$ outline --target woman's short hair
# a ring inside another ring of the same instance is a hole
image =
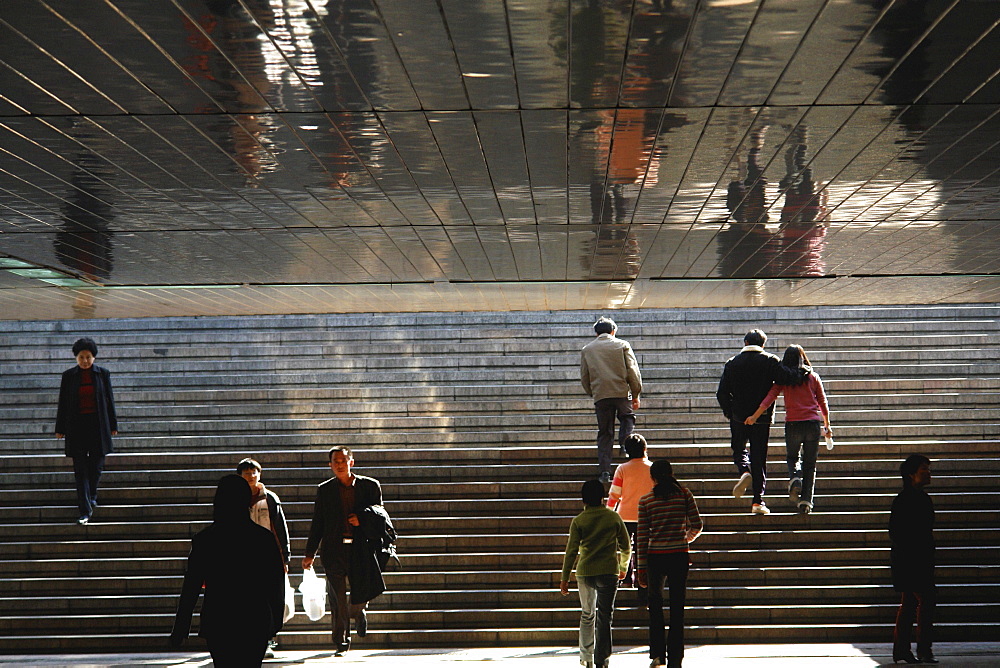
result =
[[[581,489],[581,494],[583,502],[588,506],[599,506],[603,503],[605,496],[604,484],[600,480],[592,479],[585,482]]]
[[[626,437],[622,444],[622,447],[630,459],[642,458],[646,452],[647,446],[647,441],[641,434],[633,433]]]
[[[98,353],[98,347],[95,341],[88,337],[78,339],[73,345],[72,350],[74,356],[79,355],[82,351],[87,350],[91,352],[94,357],[97,357]]]

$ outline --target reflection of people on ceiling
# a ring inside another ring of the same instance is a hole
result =
[[[746,163],[737,155],[738,178],[729,184],[727,195],[727,207],[737,223],[768,223],[766,196],[767,181],[760,161],[767,125],[751,133]]]
[[[183,21],[191,54],[183,63],[186,72],[204,84],[212,99],[220,102],[223,111],[239,114],[238,116],[218,115],[212,139],[228,150],[244,172],[244,177],[248,185],[256,184],[256,175],[276,169],[273,158],[269,153],[267,136],[273,132],[269,119],[261,113],[270,106],[263,96],[271,92],[271,83],[264,72],[266,59],[262,51],[260,29],[238,0],[209,0],[206,12],[192,21],[184,17]],[[207,103],[196,111],[207,113],[217,112],[213,105]],[[273,22],[273,12],[266,10],[258,20]],[[234,68],[230,58],[240,67]]]
[[[807,158],[808,146],[808,132],[806,127],[798,125],[792,133],[785,155],[785,175],[779,182],[779,187],[785,194],[785,203],[781,213],[779,233],[781,241],[781,252],[775,259],[777,276],[820,276],[825,274],[826,268],[823,255],[827,225],[826,220],[827,192],[814,181],[812,168]]]
[[[81,277],[101,284],[110,278],[113,270],[113,257],[111,224],[114,214],[110,196],[111,189],[99,177],[108,171],[99,159],[88,153],[83,153],[75,159],[76,168],[70,180],[73,187],[61,204],[62,219],[53,241],[55,255],[62,264]],[[73,307],[76,317],[88,318],[96,316],[96,303],[92,293],[87,290],[75,291]]]
[[[112,235],[110,224],[113,214],[109,196],[110,188],[92,172],[100,168],[99,160],[90,154],[83,154],[76,159],[77,168],[71,178],[72,189],[62,204],[63,219],[55,236],[54,249],[57,257],[66,267],[88,279],[99,282],[110,278],[113,267],[113,253],[110,242]]]
[[[766,193],[767,182],[761,162],[767,125],[754,131],[750,135],[746,161],[737,153],[737,178],[730,182],[727,192],[727,206],[733,219],[717,235],[718,251],[720,256],[718,270],[721,276],[729,278],[754,278],[774,276],[773,261],[780,251],[780,240],[766,225],[768,219]]]
[[[822,189],[818,192],[811,167],[806,159],[807,151],[807,128],[799,125],[794,131],[785,154],[786,174],[779,182],[779,189],[785,193],[785,204],[781,212],[780,220],[784,223],[807,223],[823,219],[826,212],[826,191]]]

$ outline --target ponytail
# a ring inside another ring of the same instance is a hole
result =
[[[655,497],[661,499],[667,499],[681,493],[681,486],[673,474],[670,462],[666,460],[657,460],[651,465],[650,474],[654,482],[653,492]]]

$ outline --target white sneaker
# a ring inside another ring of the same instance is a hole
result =
[[[759,503],[754,503],[752,506],[752,514],[761,515],[766,515],[770,513],[770,511],[763,502]]]
[[[800,478],[792,478],[789,483],[788,495],[790,500],[794,503],[799,503],[800,498],[802,483]]]
[[[752,482],[752,475],[748,472],[744,472],[739,479],[733,489],[733,493],[734,497],[739,498],[743,497]]]

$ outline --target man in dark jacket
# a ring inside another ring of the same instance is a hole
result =
[[[350,647],[350,619],[354,617],[358,635],[363,638],[367,632],[366,603],[386,590],[375,553],[368,549],[369,542],[361,539],[359,516],[369,507],[382,504],[381,487],[376,479],[351,473],[354,461],[350,448],[337,446],[329,450],[329,465],[335,477],[319,485],[309,534],[302,564],[304,569],[312,568],[315,555],[319,550],[327,579],[331,606],[333,640],[339,653],[345,653]],[[347,598],[347,580],[351,583],[350,604]]]
[[[800,381],[800,371],[787,370],[781,366],[779,358],[763,351],[767,336],[761,329],[753,329],[744,336],[744,346],[740,353],[727,361],[717,391],[717,400],[725,416],[730,422],[731,440],[734,462],[740,474],[740,478],[733,490],[735,498],[741,498],[752,483],[753,493],[752,513],[762,515],[770,513],[763,500],[766,482],[766,460],[770,425],[773,418],[773,405],[764,412],[754,425],[745,425],[744,420],[755,412],[775,382],[783,384],[793,384]]]
[[[935,544],[933,535],[934,519],[933,502],[924,489],[931,482],[930,461],[926,456],[915,454],[908,457],[900,466],[903,488],[892,503],[889,525],[891,545],[890,561],[893,584],[896,591],[902,594],[894,631],[893,662],[922,663],[937,663],[931,649],[935,600]],[[909,645],[915,616],[917,623],[916,647],[918,656],[913,656]]]

